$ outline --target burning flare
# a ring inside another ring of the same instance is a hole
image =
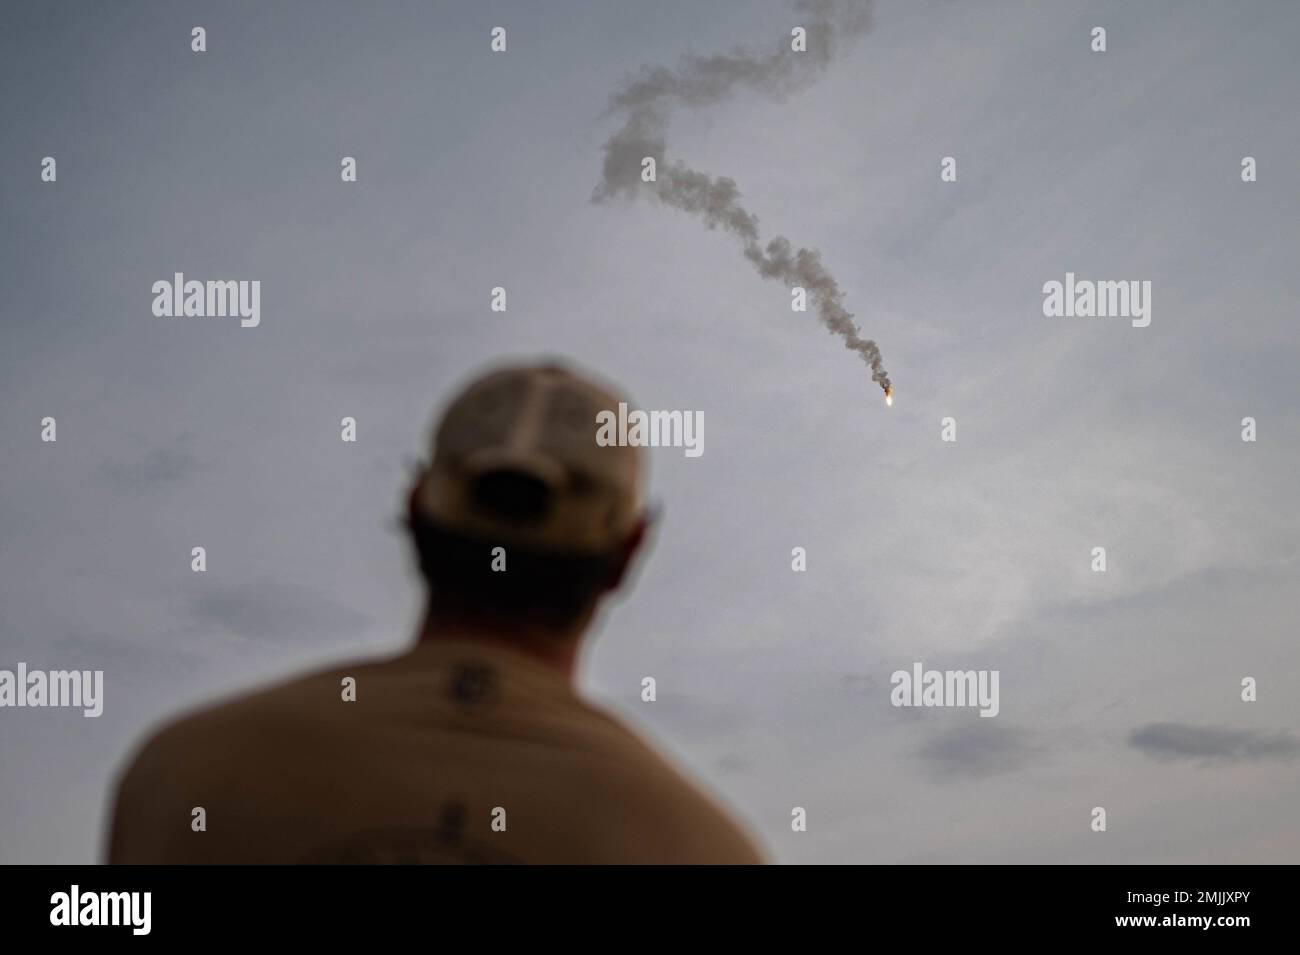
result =
[[[885,401],[887,406],[892,406],[892,386],[890,386],[885,389]]]

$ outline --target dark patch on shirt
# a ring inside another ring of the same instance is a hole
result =
[[[441,841],[447,845],[453,845],[458,842],[464,837],[467,814],[467,807],[461,802],[450,802],[443,806],[440,815],[437,830]]]
[[[436,826],[428,827],[387,827],[357,832],[306,854],[300,861],[309,864],[521,864],[523,860],[494,846],[489,837],[479,838],[468,833],[469,809],[465,803],[454,800],[441,806]]]

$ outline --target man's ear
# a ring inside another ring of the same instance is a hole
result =
[[[407,495],[407,523],[414,523],[417,515],[417,498],[427,476],[427,470],[422,467],[413,472],[412,482]]]
[[[651,520],[645,516],[641,516],[619,546],[616,556],[616,562],[606,589],[613,590],[620,586],[637,553],[643,545],[651,525]]]

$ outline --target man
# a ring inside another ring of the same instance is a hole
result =
[[[430,594],[417,645],[397,658],[343,665],[191,715],[161,730],[142,748],[120,783],[109,849],[110,862],[368,862],[749,863],[762,861],[752,843],[724,813],[618,722],[581,701],[572,689],[578,652],[602,597],[618,588],[645,533],[636,448],[596,444],[596,414],[619,404],[614,394],[558,366],[501,369],[474,382],[452,403],[435,434],[432,461],[410,490],[408,522]]]

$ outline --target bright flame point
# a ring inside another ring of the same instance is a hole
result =
[[[892,387],[885,390],[885,401],[887,406],[892,406]]]

